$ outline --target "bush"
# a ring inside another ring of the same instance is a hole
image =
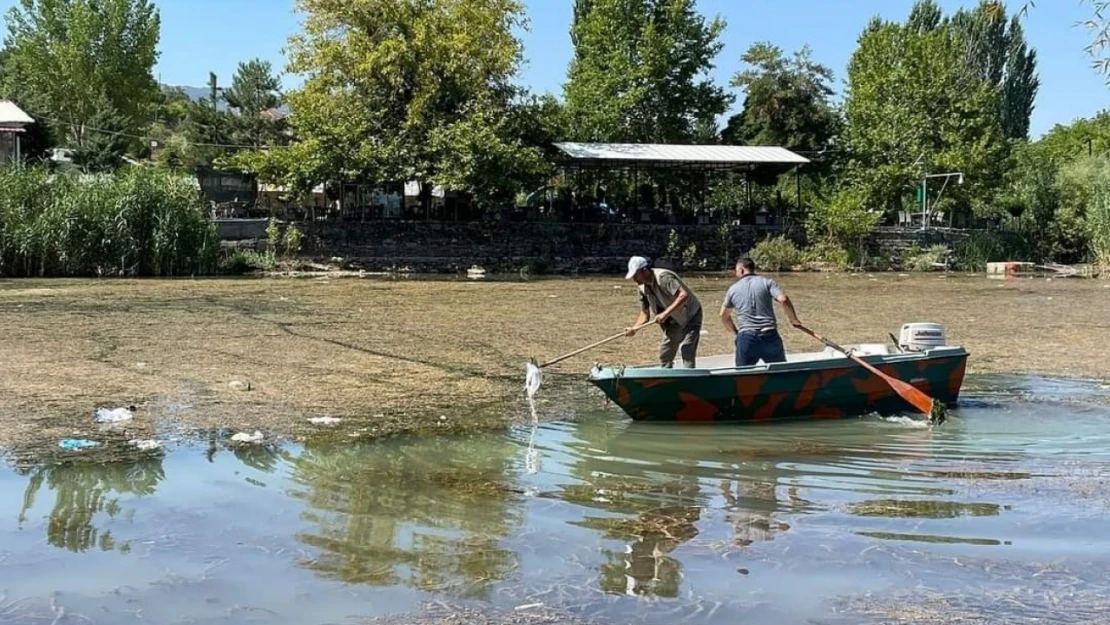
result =
[[[926,272],[933,271],[938,264],[944,263],[950,253],[948,246],[941,244],[936,244],[924,250],[920,249],[916,245],[907,252],[903,260],[903,269],[918,272]]]
[[[774,272],[793,269],[792,268],[802,263],[802,255],[793,242],[782,236],[767,239],[756,244],[749,254],[758,267],[762,270]]]
[[[984,272],[988,262],[1016,261],[1033,261],[1040,260],[1039,242],[1035,236],[1026,234],[998,231],[982,231],[971,233],[967,239],[957,244],[954,251],[955,268],[961,271],[976,272]]]
[[[820,240],[808,248],[803,255],[803,261],[808,267],[819,270],[824,269],[845,270],[851,267],[851,256],[849,252],[835,242],[827,240]]]
[[[41,168],[11,167],[0,170],[0,275],[15,276],[168,276],[207,273],[215,268],[219,247],[218,233],[207,215],[202,197],[188,178],[153,169],[134,167],[116,175],[84,176],[75,173],[53,174]]]
[[[1086,225],[1092,251],[1096,262],[1101,265],[1110,265],[1110,180],[1102,180],[1093,191],[1087,214]]]
[[[272,271],[275,267],[275,259],[271,253],[262,253],[252,250],[236,250],[227,256],[220,265],[220,273],[231,275],[241,275],[258,271]]]

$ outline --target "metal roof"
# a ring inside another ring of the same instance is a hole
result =
[[[634,163],[666,163],[715,166],[765,165],[795,165],[809,163],[808,159],[782,147],[766,146],[684,145],[604,143],[583,143],[564,142],[553,145],[575,161],[600,161]]]
[[[0,126],[20,126],[33,124],[35,120],[13,103],[5,100],[0,100]]]

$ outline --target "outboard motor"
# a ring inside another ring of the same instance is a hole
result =
[[[901,329],[898,345],[902,350],[909,352],[919,352],[947,345],[944,328],[941,324],[929,322],[905,323]]]

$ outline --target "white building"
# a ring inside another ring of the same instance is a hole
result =
[[[18,161],[22,158],[21,141],[21,135],[26,131],[26,127],[34,123],[34,119],[10,101],[0,100],[0,164]]]

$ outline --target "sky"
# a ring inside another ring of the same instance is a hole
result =
[[[222,84],[229,82],[239,61],[262,57],[283,71],[285,64],[283,50],[290,35],[300,30],[301,16],[293,12],[293,0],[155,0],[162,14],[160,59],[154,71],[162,83],[202,87],[213,70]],[[873,15],[899,21],[907,17],[914,0],[698,0],[699,9],[708,16],[720,15],[728,24],[722,39],[724,46],[711,76],[722,86],[742,67],[739,58],[752,43],[768,40],[789,53],[808,43],[815,59],[835,71],[837,91],[842,89],[848,60],[855,48],[858,36]],[[1035,138],[1056,124],[1066,124],[1110,107],[1110,86],[1094,70],[1084,51],[1090,33],[1077,23],[1090,16],[1090,9],[1077,0],[1041,0],[1026,18],[1027,39],[1038,53],[1041,87],[1033,116],[1031,134]],[[573,0],[524,0],[531,29],[523,34],[525,61],[519,81],[538,93],[549,92],[559,97],[573,51],[569,33]],[[946,13],[977,4],[977,0],[939,0]],[[298,76],[283,76],[287,88],[299,84]],[[4,13],[18,0],[0,0]],[[1010,6],[1017,7],[1020,0],[1010,0]],[[738,97],[734,110],[743,99]]]

